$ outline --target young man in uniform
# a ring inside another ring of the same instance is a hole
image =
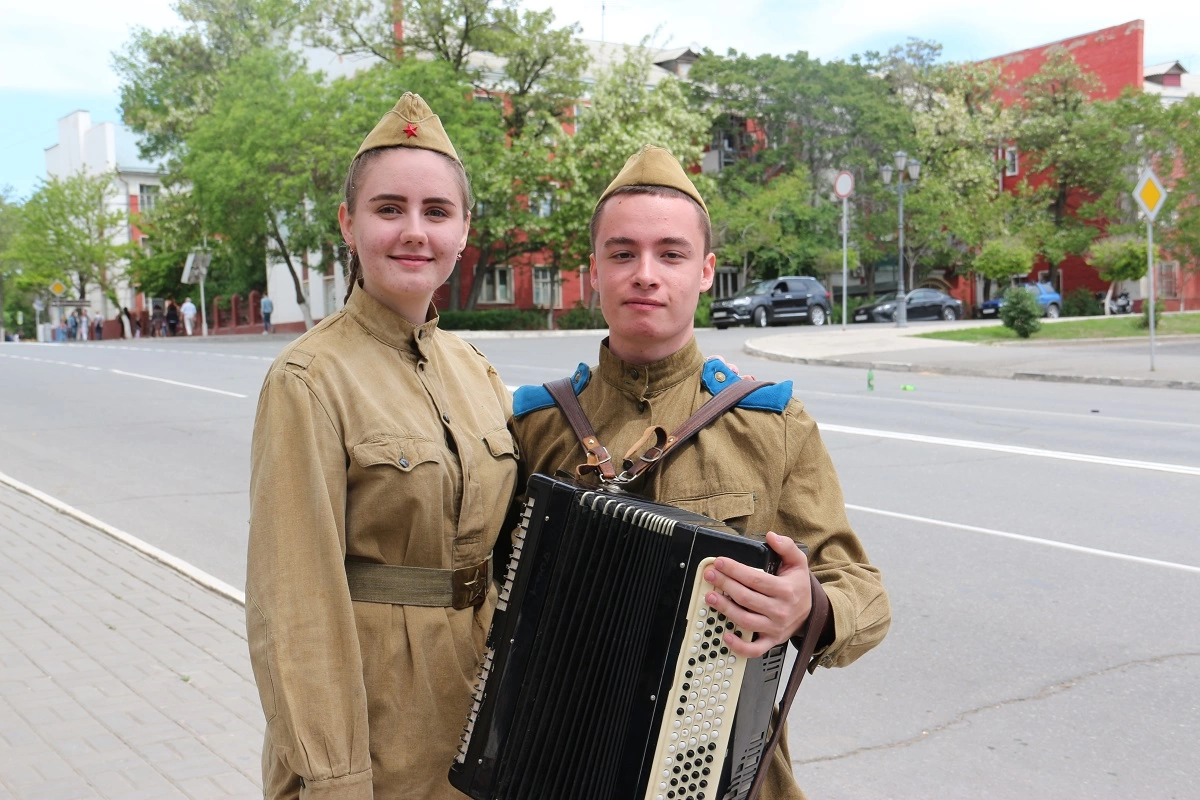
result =
[[[815,424],[786,382],[754,391],[630,487],[642,496],[719,519],[740,530],[763,533],[783,562],[776,576],[721,558],[705,576],[717,588],[705,600],[744,628],[760,632],[753,643],[726,635],[730,648],[750,658],[803,633],[813,604],[810,568],[831,604],[829,622],[819,634],[818,653],[822,666],[846,666],[882,640],[890,624],[890,606],[879,576],[849,524],[838,479]],[[616,461],[637,443],[650,425],[673,432],[713,395],[740,378],[721,360],[704,360],[693,335],[693,318],[700,294],[712,284],[715,265],[707,207],[676,159],[663,148],[647,147],[632,157],[600,198],[591,223],[590,285],[597,291],[610,334],[601,346],[598,367],[578,366],[571,384],[599,439]],[[534,473],[574,472],[585,459],[581,443],[545,387],[522,387],[514,396],[514,426],[524,458],[522,479]],[[803,798],[792,774],[785,735],[772,763],[761,797],[767,800]],[[796,543],[808,546],[807,559]]]

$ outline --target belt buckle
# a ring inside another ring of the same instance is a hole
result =
[[[452,600],[454,609],[464,609],[470,607],[477,607],[483,603],[487,595],[490,569],[490,560],[486,559],[478,564],[472,566],[454,569],[452,579]]]

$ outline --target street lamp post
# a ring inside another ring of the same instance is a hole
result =
[[[916,158],[910,159],[905,151],[897,151],[894,155],[894,167],[890,164],[884,164],[880,170],[884,184],[890,187],[892,177],[894,172],[898,173],[899,180],[894,190],[899,194],[899,230],[898,275],[895,322],[897,327],[907,327],[906,294],[904,276],[905,269],[904,260],[904,196],[906,183],[904,179],[906,170],[913,183],[917,181],[920,171],[920,163]]]

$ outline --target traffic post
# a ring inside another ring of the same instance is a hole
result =
[[[851,172],[843,170],[838,173],[834,181],[834,194],[841,199],[843,208],[842,227],[843,260],[842,279],[842,311],[841,315],[842,331],[846,331],[848,312],[847,294],[848,286],[848,199],[853,194],[854,186],[854,179]]]
[[[1156,282],[1154,270],[1153,237],[1153,224],[1167,197],[1167,191],[1151,167],[1147,167],[1143,170],[1133,193],[1134,199],[1146,216],[1147,238],[1147,249],[1149,284],[1148,310],[1150,349],[1150,370],[1155,372],[1155,320]]]
[[[181,282],[187,284],[199,284],[201,302],[200,306],[202,321],[202,336],[208,336],[204,282],[211,259],[211,254],[204,251],[189,253],[186,261]]]

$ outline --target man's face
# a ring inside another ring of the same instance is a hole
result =
[[[645,364],[670,356],[684,346],[693,335],[693,318],[700,294],[712,285],[716,256],[703,252],[704,236],[696,206],[686,198],[633,194],[615,195],[604,205],[597,225],[595,251],[591,257],[590,286],[600,293],[600,304],[610,330],[609,347],[617,357],[632,363]]]

